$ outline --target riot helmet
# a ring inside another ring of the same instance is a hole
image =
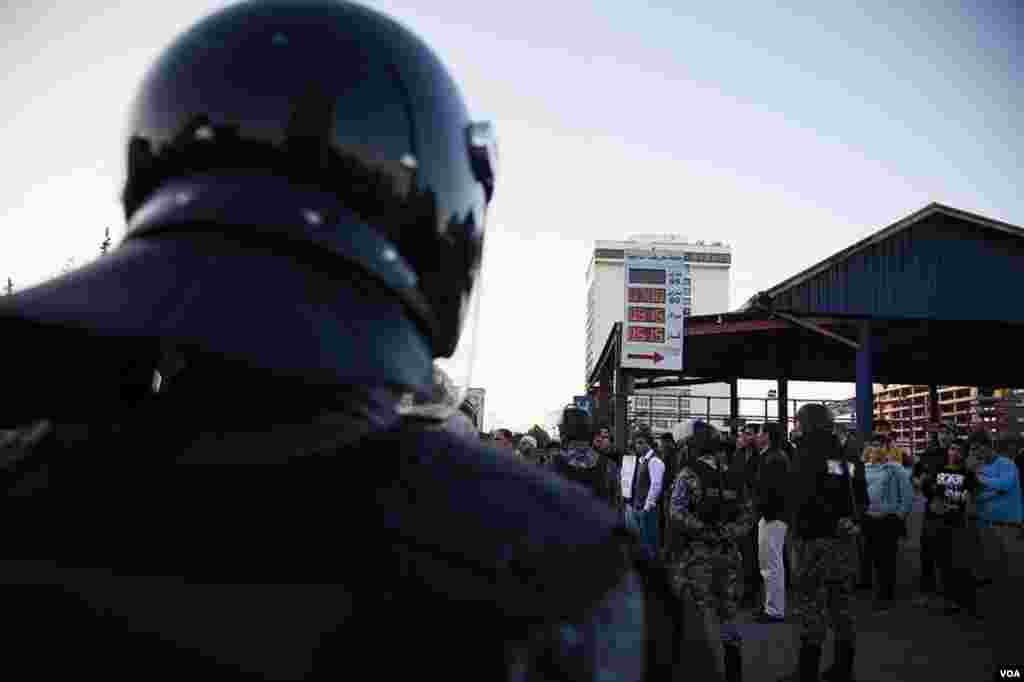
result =
[[[592,415],[587,411],[572,404],[563,409],[559,425],[559,431],[563,444],[571,442],[582,442],[591,443],[594,431]]]
[[[712,455],[717,453],[721,445],[721,440],[717,429],[712,425],[702,420],[695,420],[692,425],[692,434],[688,440],[688,445],[691,455],[696,456]]]
[[[429,365],[436,358],[464,392],[472,362],[472,332],[488,205],[493,195],[497,158],[493,127],[470,118],[458,88],[435,53],[411,31],[374,10],[340,0],[250,0],[211,14],[177,38],[148,70],[134,98],[127,123],[122,201],[127,224],[123,241],[101,260],[4,300],[0,314],[47,326],[73,327],[108,337],[143,337],[217,353],[282,373],[328,375],[328,380],[431,388]],[[358,371],[339,368],[354,355],[367,356]],[[332,294],[332,282],[342,282],[349,294]],[[277,320],[260,309],[276,302]],[[396,319],[391,326],[372,328],[383,318]],[[243,319],[223,320],[231,312]]]
[[[832,433],[834,426],[834,419],[830,410],[824,405],[816,403],[810,403],[800,407],[796,415],[796,421],[800,434],[804,436],[814,433],[823,432],[827,432]]]

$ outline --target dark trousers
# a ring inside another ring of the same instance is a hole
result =
[[[877,595],[880,600],[888,601],[894,598],[897,565],[898,542],[901,533],[900,522],[898,518],[894,516],[879,518],[868,517],[864,519],[863,529],[864,533],[866,553],[870,562],[869,566],[877,575]],[[872,575],[869,569],[867,576]]]
[[[974,609],[976,605],[976,591],[973,574],[969,567],[970,563],[954,555],[954,546],[953,537],[956,530],[951,526],[942,525],[936,528],[933,534],[933,543],[932,547],[940,571],[944,595],[948,600],[968,609]]]
[[[791,534],[789,530],[787,530],[787,535],[784,546],[783,552],[784,584],[787,585],[792,585],[794,577],[792,573],[794,569],[791,559],[792,550],[789,546],[791,542]]]
[[[862,523],[862,533],[857,537],[857,541],[859,553],[859,572],[858,587],[863,588],[870,588],[873,584],[873,567],[866,540],[866,530],[864,530],[865,523]]]
[[[650,557],[655,558],[660,556],[658,543],[659,533],[659,511],[657,507],[645,512],[641,509],[636,509],[633,505],[627,504],[626,511],[626,524],[638,533],[641,544]]]
[[[936,535],[940,525],[934,520],[926,518],[922,529],[920,543],[920,557],[921,571],[919,587],[920,591],[925,594],[937,594],[936,579],[936,569],[939,565],[940,561],[941,548],[937,546],[937,540]]]
[[[748,600],[753,600],[757,603],[763,603],[759,598],[763,580],[760,574],[758,544],[758,526],[755,522],[752,532],[744,539],[741,551],[743,560],[743,568],[745,579],[745,588],[743,597]]]

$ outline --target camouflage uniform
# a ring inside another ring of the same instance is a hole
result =
[[[670,505],[670,517],[672,524],[670,531],[669,568],[673,588],[680,597],[688,593],[701,612],[716,611],[720,625],[720,634],[723,644],[739,648],[743,642],[735,623],[743,587],[742,539],[750,532],[754,521],[754,509],[749,497],[744,496],[737,502],[738,512],[732,519],[725,522],[705,522],[697,512],[708,493],[693,465],[685,465],[673,484]],[[700,460],[713,468],[717,467],[713,459],[706,457]]]
[[[827,628],[826,613],[831,620],[836,639],[843,642],[855,641],[854,622],[851,611],[852,588],[857,571],[857,549],[854,537],[824,537],[798,540],[797,550],[799,558],[795,573],[796,598],[801,612],[801,643],[821,647],[825,641]]]
[[[801,610],[800,650],[798,668],[788,680],[818,679],[821,654],[830,618],[834,634],[834,662],[824,679],[845,682],[853,679],[856,639],[855,624],[851,609],[851,598],[858,567],[856,537],[857,523],[867,506],[867,493],[863,464],[847,458],[839,441],[829,430],[819,428],[803,435],[793,462],[794,487],[793,491],[794,525],[797,559],[795,573],[796,598]],[[807,405],[802,410],[818,406]]]

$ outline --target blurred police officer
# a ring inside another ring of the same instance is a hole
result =
[[[620,475],[618,466],[611,460],[594,447],[594,431],[592,417],[586,410],[573,406],[564,408],[558,429],[562,439],[562,447],[552,463],[554,471],[566,479],[581,485],[588,489],[594,496],[603,501],[617,512],[621,506]]]
[[[491,128],[470,120],[458,89],[430,48],[405,28],[372,10],[342,1],[246,2],[215,13],[178,37],[145,75],[128,118],[123,205],[128,226],[121,245],[91,265],[2,300],[0,315],[8,357],[17,357],[5,375],[5,420],[44,426],[48,435],[5,473],[9,556],[51,556],[54,560],[2,563],[5,616],[18,627],[7,639],[5,663],[41,674],[65,668],[145,679],[250,673],[276,679],[347,676],[357,669],[388,679],[418,676],[457,641],[457,654],[439,675],[480,679],[631,679],[667,674],[679,635],[666,580],[653,566],[631,558],[631,545],[612,511],[576,487],[443,429],[425,428],[402,417],[450,418],[462,399],[431,400],[433,360],[467,358],[463,329],[475,306],[487,209],[494,190],[496,158]]]

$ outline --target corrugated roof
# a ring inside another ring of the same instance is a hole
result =
[[[742,311],[752,310],[757,299],[762,296],[773,298],[785,293],[837,264],[849,259],[873,245],[889,239],[937,214],[945,215],[987,228],[999,231],[1024,240],[1024,228],[937,203],[931,203],[920,210],[886,227],[845,249],[799,273],[772,288],[755,295],[737,310]]]

